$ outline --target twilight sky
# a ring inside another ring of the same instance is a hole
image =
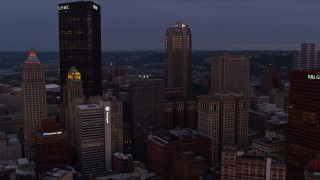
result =
[[[300,42],[320,42],[320,0],[315,0],[93,0],[101,6],[102,12],[101,16],[102,26],[102,50],[137,50],[164,49],[164,45],[166,28],[171,24],[179,20],[189,25],[192,33],[192,44],[194,50],[235,50],[258,49],[283,49],[298,50]],[[58,51],[59,47],[58,30],[58,3],[75,1],[71,0],[0,0],[0,51],[27,51],[33,46],[38,51]]]

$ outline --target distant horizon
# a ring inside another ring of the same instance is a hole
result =
[[[195,49],[191,51],[297,51],[298,49],[297,50],[289,49],[229,49],[231,50],[225,49],[208,50],[204,49]],[[164,51],[166,50],[154,49],[147,50],[138,49],[136,50],[113,50],[101,51],[102,53],[105,52],[127,52],[150,51]],[[12,53],[17,52],[26,53],[30,52],[30,50],[28,51],[21,50],[7,51],[1,51],[0,49],[0,53]],[[35,48],[35,52],[38,53],[48,52],[49,53],[59,53],[59,51],[46,51],[48,50],[41,51],[37,51]]]

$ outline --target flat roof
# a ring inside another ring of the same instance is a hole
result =
[[[78,108],[82,110],[84,110],[97,109],[102,108],[100,105],[96,104],[85,104],[83,105],[77,105]]]
[[[285,140],[284,140],[277,138],[267,139],[269,138],[261,138],[253,140],[253,143],[255,143],[267,145],[273,145],[278,144],[285,143]]]
[[[163,144],[165,144],[179,140],[187,138],[199,139],[203,139],[203,138],[207,139],[211,139],[212,138],[200,132],[187,128],[174,128],[176,129],[158,131],[153,133],[150,137],[154,139]]]

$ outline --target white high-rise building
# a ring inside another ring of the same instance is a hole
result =
[[[23,104],[24,120],[24,141],[25,141],[24,145],[25,157],[32,159],[34,159],[34,135],[38,130],[41,125],[41,121],[47,118],[46,93],[46,87],[44,71],[44,67],[37,57],[33,49],[32,48],[28,58],[23,65],[22,84],[23,98],[24,106]]]
[[[97,104],[88,104],[84,105],[77,105],[75,108],[75,128],[77,156],[77,163],[79,168],[82,173],[87,175],[92,174],[104,172],[106,168],[105,163],[105,120],[103,107]]]
[[[118,100],[115,96],[112,96],[112,92],[110,91],[109,91],[105,93],[103,98],[100,100],[101,104],[108,102],[108,104],[110,107],[110,113],[112,114],[108,114],[109,116],[109,122],[111,122],[111,136],[112,152],[123,152],[123,110],[122,101]],[[106,113],[105,116],[106,118]]]
[[[106,97],[103,97],[100,102],[100,104],[103,108],[104,112],[104,131],[105,135],[104,140],[105,146],[105,163],[106,171],[108,171],[112,170],[112,132],[111,134],[112,125],[111,120],[112,122],[112,104],[110,100]]]

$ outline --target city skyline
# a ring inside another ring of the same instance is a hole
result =
[[[164,50],[164,31],[168,25],[178,21],[182,21],[189,25],[193,32],[193,50],[247,50],[251,49],[258,50],[272,49],[289,50],[298,50],[301,42],[313,42],[319,44],[320,38],[316,35],[320,27],[315,23],[320,14],[317,8],[320,2],[312,1],[290,1],[289,5],[287,1],[254,1],[246,0],[239,2],[230,0],[222,2],[218,1],[186,1],[174,0],[169,5],[166,1],[156,0],[150,1],[142,0],[133,2],[124,0],[120,1],[112,0],[108,1],[96,0],[103,10],[101,15],[102,29],[102,51],[123,50]],[[2,1],[1,5],[9,7],[0,12],[0,17],[11,17],[0,19],[0,23],[5,24],[1,31],[0,38],[2,42],[0,46],[0,51],[26,51],[33,46],[39,51],[59,51],[57,26],[58,22],[57,9],[58,3],[69,2],[64,0],[40,1],[35,0],[31,2],[17,1]]]

